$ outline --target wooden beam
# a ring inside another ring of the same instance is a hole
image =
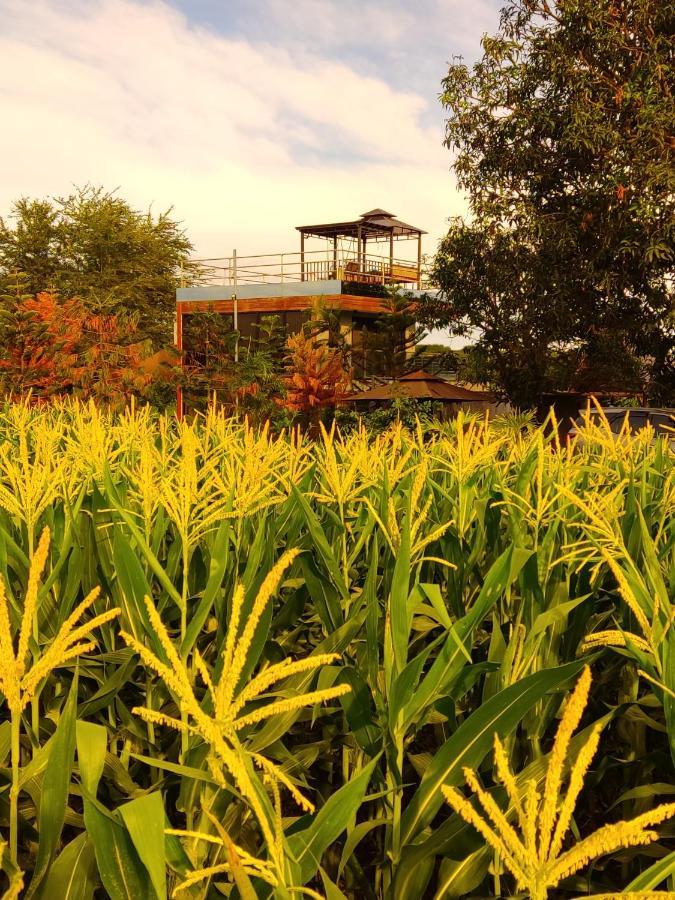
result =
[[[304,311],[312,308],[318,297],[303,295],[299,296],[238,299],[238,314],[262,312],[272,314],[288,311]],[[321,299],[335,309],[376,314],[386,311],[384,304],[385,298],[344,294],[321,295]],[[234,304],[231,298],[204,301],[181,301],[184,315],[196,314],[210,311],[233,314]]]
[[[301,240],[300,248],[301,262],[301,281],[305,282],[305,236],[304,232],[300,232]]]

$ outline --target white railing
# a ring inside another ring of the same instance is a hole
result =
[[[326,250],[265,254],[242,256],[235,252],[229,257],[195,260],[197,270],[186,274],[180,281],[183,287],[207,284],[230,286],[246,284],[276,284],[338,280],[384,285],[401,284],[420,286],[426,282],[425,267],[419,269],[416,262],[371,254],[364,254],[330,247]]]

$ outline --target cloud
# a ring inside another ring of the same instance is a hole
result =
[[[6,213],[17,196],[63,195],[75,184],[95,183],[119,190],[137,206],[164,209],[172,205],[202,255],[226,255],[236,246],[242,254],[295,248],[294,224],[353,216],[373,206],[383,206],[430,231],[429,251],[444,230],[446,218],[464,208],[449,173],[450,156],[442,146],[443,121],[435,99],[392,85],[383,77],[363,74],[345,62],[307,50],[300,52],[268,35],[249,39],[190,22],[183,13],[166,3],[129,0],[32,0],[0,0],[0,112],[4,125],[0,209]]]
[[[369,74],[385,70],[389,84],[410,87],[431,97],[436,95],[449,58],[458,54],[472,60],[479,54],[481,33],[495,29],[502,0],[415,0],[367,0],[273,0],[231,0],[224,6],[221,0],[175,0],[193,18],[217,24],[230,32],[253,36],[258,40],[279,40],[299,53],[312,52],[346,61],[359,72]]]

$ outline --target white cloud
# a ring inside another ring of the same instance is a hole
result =
[[[305,52],[297,53],[270,43],[227,37],[194,25],[168,3],[133,0],[32,0],[0,0],[0,113],[4,131],[0,191],[0,209],[4,214],[17,196],[63,195],[75,184],[93,183],[115,188],[139,207],[174,207],[201,255],[226,255],[235,246],[242,254],[295,248],[293,225],[353,216],[373,206],[383,206],[430,231],[429,251],[444,230],[446,218],[464,208],[449,173],[449,154],[442,146],[442,115],[439,108],[435,128],[427,124],[435,100],[391,88],[383,78],[365,77],[346,65]]]

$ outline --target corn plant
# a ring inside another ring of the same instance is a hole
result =
[[[382,434],[321,429],[316,440],[233,421],[215,406],[186,423],[135,405],[117,415],[92,405],[62,402],[51,406],[6,403],[0,410],[0,691],[5,718],[0,724],[0,891],[32,898],[109,896],[113,899],[327,897],[331,900],[533,896],[659,896],[675,889],[672,813],[674,742],[675,457],[669,444],[649,433],[614,435],[600,416],[589,417],[573,443],[559,443],[553,418],[538,428],[526,416],[493,421],[473,415],[410,432],[399,424]]]

